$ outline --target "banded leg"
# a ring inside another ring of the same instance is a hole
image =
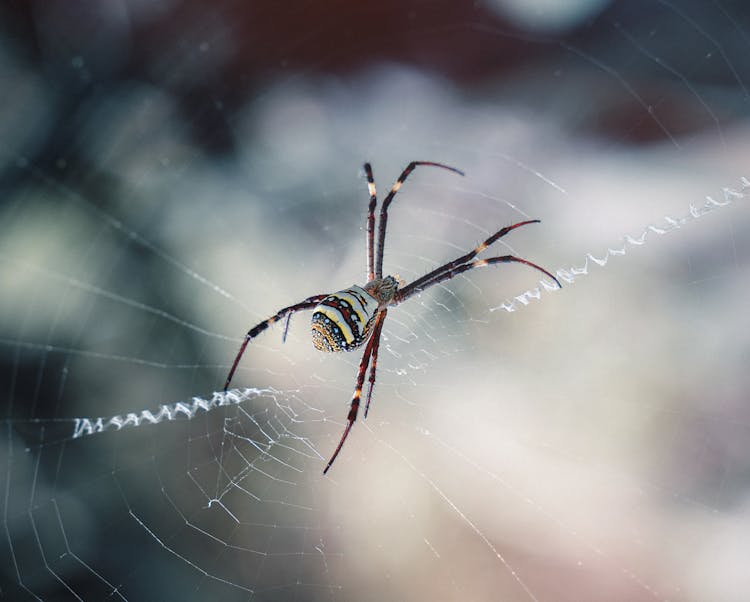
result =
[[[291,314],[301,310],[311,309],[327,296],[327,294],[322,294],[309,297],[301,302],[282,309],[274,315],[251,328],[247,333],[243,342],[235,358],[228,375],[224,387],[224,391],[227,391],[237,367],[242,357],[249,342],[268,328],[272,324],[287,316],[291,317]],[[285,339],[289,323],[287,319],[283,337]]]
[[[386,198],[385,198],[381,207],[380,216],[378,227],[378,234],[375,275],[376,278],[382,278],[382,274],[383,254],[387,222],[387,214],[388,208],[394,197],[404,182],[416,166],[433,166],[448,170],[463,176],[463,172],[455,168],[440,163],[424,161],[414,161],[409,163],[394,184]]]
[[[350,409],[347,418],[347,424],[340,440],[333,454],[324,469],[323,474],[326,474],[337,457],[357,417],[365,376],[375,344],[376,338],[372,335],[367,343],[360,363],[356,381],[354,393],[350,405]],[[378,319],[378,324],[382,324],[382,319],[379,314]]]
[[[376,377],[376,372],[381,332],[385,318],[387,313],[387,309],[383,309],[380,314],[376,323],[373,328],[372,338],[374,341],[368,383],[368,390],[364,412],[364,418],[367,419],[372,394]]]
[[[421,288],[423,284],[432,280],[440,274],[446,271],[449,271],[458,266],[468,262],[490,245],[516,228],[533,223],[539,223],[541,220],[528,220],[505,227],[496,232],[468,253],[435,269],[409,284],[407,288]]]
[[[533,268],[543,273],[553,280],[561,289],[562,287],[558,279],[548,271],[535,264],[524,259],[509,255],[477,260],[459,265],[441,273],[437,274],[427,281],[420,279],[397,291],[394,303],[399,303],[420,292],[431,286],[452,278],[468,270],[498,263],[521,263]]]
[[[375,210],[377,202],[376,191],[372,170],[370,163],[364,163],[364,169],[366,174],[368,185],[368,190],[370,197],[366,226],[367,264],[367,281],[369,282],[375,279],[374,264],[374,241],[375,219]]]

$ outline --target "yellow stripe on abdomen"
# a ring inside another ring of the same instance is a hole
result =
[[[313,343],[316,348],[322,351],[347,351],[358,348],[366,341],[379,306],[376,299],[361,287],[355,285],[347,289],[343,290],[328,296],[316,307],[312,317],[312,325]]]

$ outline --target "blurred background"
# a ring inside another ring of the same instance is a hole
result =
[[[750,168],[750,10],[743,2],[574,0],[303,2],[158,0],[3,2],[0,21],[0,598],[12,600],[746,600],[750,513],[750,318],[746,307],[750,283]],[[245,401],[171,420],[74,438],[75,419],[120,416],[210,397],[221,387],[245,331],[287,304],[366,281],[364,227],[368,196],[361,164],[371,161],[381,200],[408,161],[440,161],[466,171],[465,177],[423,166],[412,174],[391,207],[384,269],[409,281],[464,253],[500,227],[526,219],[542,220],[497,242],[485,256],[514,253],[559,274],[563,290],[546,288],[535,271],[514,264],[472,271],[423,293],[388,313],[369,420],[358,421],[328,477],[321,472],[343,429],[361,353],[319,354],[310,344],[308,314],[294,315],[285,345],[276,326],[251,344],[233,381]]]

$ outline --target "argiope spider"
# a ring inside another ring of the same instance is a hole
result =
[[[282,339],[285,340],[292,314],[302,310],[314,309],[312,317],[312,341],[317,350],[328,352],[350,351],[366,344],[359,366],[354,393],[351,401],[345,429],[337,446],[323,472],[327,473],[338,455],[357,417],[365,375],[369,365],[369,384],[364,412],[366,419],[374,385],[381,332],[389,307],[397,305],[431,286],[443,282],[471,269],[499,263],[518,262],[539,270],[561,286],[557,278],[541,267],[524,259],[509,255],[478,259],[473,259],[484,249],[516,228],[540,221],[527,220],[500,229],[471,251],[433,270],[402,288],[395,277],[382,275],[383,254],[389,206],[406,179],[417,166],[433,166],[464,175],[462,171],[439,163],[424,161],[412,161],[403,171],[384,200],[380,212],[376,253],[375,248],[375,212],[377,200],[373,175],[370,163],[364,165],[370,197],[366,225],[367,263],[367,283],[363,286],[354,285],[336,293],[314,295],[280,310],[274,315],[254,326],[248,331],[231,367],[224,387],[226,391],[249,342],[274,323],[287,317]]]

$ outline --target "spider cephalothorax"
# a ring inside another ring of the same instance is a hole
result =
[[[367,283],[364,288],[369,294],[377,300],[381,308],[386,306],[391,303],[395,296],[397,291],[399,282],[396,277],[389,275],[382,278],[377,278]]]
[[[316,349],[328,352],[349,351],[365,345],[344,432],[324,471],[328,471],[339,453],[357,416],[366,372],[369,366],[368,390],[364,413],[366,419],[374,385],[381,331],[389,306],[398,304],[429,287],[450,279],[468,270],[498,263],[521,263],[541,271],[561,286],[559,282],[551,273],[528,261],[511,255],[500,256],[476,260],[476,256],[497,240],[516,228],[540,221],[528,220],[501,228],[468,253],[435,269],[407,285],[403,285],[393,276],[382,276],[383,254],[389,205],[405,180],[417,165],[427,165],[441,168],[463,175],[460,170],[439,163],[420,161],[413,161],[403,171],[382,203],[378,228],[377,249],[375,245],[375,210],[377,203],[376,191],[370,163],[364,165],[370,197],[366,226],[367,238],[367,283],[363,286],[354,285],[337,293],[314,295],[296,304],[284,308],[249,330],[235,358],[226,380],[223,390],[227,390],[241,358],[249,342],[272,324],[287,317],[283,338],[285,339],[291,315],[297,311],[312,309],[312,341]]]

